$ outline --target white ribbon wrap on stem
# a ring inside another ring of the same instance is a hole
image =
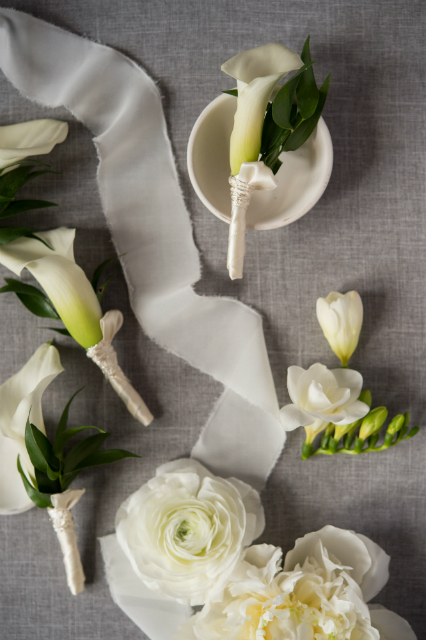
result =
[[[103,338],[98,344],[88,349],[86,353],[89,358],[93,360],[99,367],[113,388],[122,400],[131,414],[140,422],[146,427],[153,421],[153,416],[143,400],[133,387],[118,364],[116,351],[112,345],[112,340],[123,324],[123,316],[121,312],[117,310],[113,310],[107,312],[100,321]]]
[[[277,183],[274,177],[272,170],[261,161],[255,162],[246,162],[242,164],[238,175],[230,177],[232,208],[228,245],[227,264],[229,275],[232,280],[242,278],[245,252],[246,213],[250,203],[252,195],[255,190],[271,190],[277,187]]]
[[[97,175],[102,204],[118,255],[125,254],[121,259],[129,290],[131,305],[142,327],[156,342],[223,384],[225,388],[191,454],[216,475],[224,477],[234,476],[261,490],[281,451],[287,437],[281,425],[278,403],[263,334],[261,316],[237,300],[196,295],[192,286],[200,277],[199,256],[193,240],[190,220],[180,189],[158,88],[143,70],[122,54],[110,48],[74,35],[17,11],[0,8],[0,67],[13,84],[30,99],[51,107],[64,105],[93,132],[100,162]],[[114,561],[115,547],[110,545],[104,549],[109,584],[117,604],[130,615],[136,624],[154,638],[146,607],[140,606],[145,596],[136,592],[130,598],[128,587],[133,579],[126,566]],[[176,603],[162,601],[156,610],[164,612],[155,619],[155,640],[171,640],[171,612],[176,610]],[[177,615],[180,620],[190,614],[182,609]]]
[[[54,508],[47,509],[49,515],[61,547],[65,568],[68,587],[73,595],[77,595],[84,590],[85,577],[78,548],[74,521],[70,509],[75,506],[85,492],[85,489],[69,489],[64,492],[59,494],[54,494],[50,497]]]

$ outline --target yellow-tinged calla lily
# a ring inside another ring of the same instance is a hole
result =
[[[68,133],[68,124],[54,119],[41,119],[37,120],[0,127],[0,169],[17,163],[30,156],[43,155],[49,153],[55,145],[64,141]]]
[[[95,292],[82,269],[75,262],[73,252],[73,244],[76,230],[63,227],[58,229],[44,232],[37,232],[37,236],[45,241],[53,249],[50,249],[37,240],[23,237],[0,247],[0,263],[19,276],[25,267],[36,278],[52,302],[65,326],[73,338],[82,346],[87,349],[97,344],[103,338],[100,323],[103,314]]]
[[[33,477],[34,471],[25,446],[25,429],[28,416],[31,409],[31,421],[40,431],[45,432],[41,403],[42,394],[55,377],[63,371],[58,351],[54,346],[47,344],[42,344],[20,371],[7,380],[0,388],[0,514],[4,515],[23,512],[34,506],[26,492],[17,468],[17,457],[20,456],[21,464],[28,477]]]
[[[238,175],[242,162],[254,162],[258,160],[261,146],[262,131],[267,105],[273,91],[277,84],[286,74],[303,66],[303,62],[297,53],[281,44],[275,42],[245,51],[235,56],[223,64],[221,70],[236,79],[238,88],[237,109],[234,120],[234,127],[231,135],[230,148],[230,162],[232,175]]]

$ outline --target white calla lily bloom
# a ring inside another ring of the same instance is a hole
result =
[[[270,43],[265,45],[245,51],[233,57],[223,64],[221,68],[224,72],[237,80],[238,89],[237,108],[234,120],[234,127],[231,135],[230,150],[230,158],[231,172],[233,176],[238,175],[243,162],[257,162],[260,151],[263,125],[268,102],[275,88],[282,78],[291,71],[296,70],[303,66],[303,62],[297,53],[281,44],[275,43]]]
[[[68,124],[54,119],[41,119],[4,126],[0,126],[0,169],[16,164],[28,157],[32,156],[48,154],[56,144],[61,143],[65,140],[68,134]]]
[[[0,515],[20,513],[31,508],[35,505],[27,495],[20,475],[17,469],[17,456],[19,455],[23,469],[29,478],[33,478],[34,470],[26,450],[25,441],[25,430],[28,417],[31,410],[31,422],[41,431],[45,433],[41,402],[42,395],[46,388],[63,369],[57,349],[53,345],[43,344],[33,355],[20,371],[6,381],[0,388]]]
[[[326,298],[318,298],[316,306],[316,311],[318,320],[323,332],[333,351],[340,359],[343,366],[347,366],[349,360],[357,346],[362,325],[363,319],[363,306],[361,298],[356,291],[351,291],[345,294],[334,292],[329,293]]]
[[[214,598],[220,598],[229,576],[242,557],[244,551],[264,530],[264,514],[258,492],[240,480],[233,478],[224,479],[213,475],[194,459],[181,459],[164,465],[157,470],[156,476],[128,498],[119,508],[116,518],[117,540],[130,562],[134,571],[146,586],[161,594],[172,597],[185,604],[200,605]]]
[[[389,557],[380,547],[365,536],[331,526],[327,526],[317,532],[309,534],[297,541],[295,547],[286,556],[283,571],[280,565],[281,550],[269,545],[252,546],[246,552],[243,560],[232,573],[221,601],[208,603],[178,630],[173,640],[265,640],[331,640],[417,640],[408,622],[386,609],[370,610],[366,603],[382,589],[388,580]],[[393,623],[400,632],[399,637],[392,629]]]
[[[75,263],[73,249],[75,230],[64,227],[50,231],[35,234],[47,243],[51,249],[35,239],[23,237],[0,247],[0,263],[19,276],[25,267],[36,278],[47,294],[68,331],[75,340],[86,349],[90,348],[100,342],[103,338],[100,323],[103,314],[95,292],[92,286],[82,269]]]
[[[318,419],[340,425],[346,425],[364,417],[370,410],[368,405],[358,400],[362,388],[363,380],[362,376],[359,372],[348,369],[336,369],[330,370],[324,365],[316,363],[307,370],[297,366],[289,366],[287,384],[290,397],[293,403],[285,406],[280,411],[282,423],[286,431],[290,431],[300,426],[308,427]]]

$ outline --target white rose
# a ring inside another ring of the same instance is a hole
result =
[[[349,360],[357,346],[362,325],[363,319],[363,307],[361,298],[355,290],[344,294],[336,292],[332,292],[325,298],[318,298],[316,308],[317,318],[325,336],[329,343],[332,350],[340,359],[343,366],[347,366]]]
[[[293,550],[287,554],[283,571],[279,565],[280,550],[268,545],[253,546],[246,551],[244,559],[233,571],[221,602],[207,603],[202,610],[179,628],[174,640],[265,640],[396,640],[417,640],[411,627],[397,615],[384,609],[370,610],[366,604],[387,583],[389,558],[380,547],[364,536],[330,526],[298,540]]]
[[[362,387],[363,379],[360,373],[349,369],[336,369],[330,370],[324,365],[316,363],[307,370],[297,366],[289,366],[287,384],[290,397],[293,403],[285,406],[280,410],[282,423],[286,431],[290,431],[300,426],[306,427],[312,424],[318,419],[340,425],[348,425],[365,416],[370,410],[368,405],[358,400]]]
[[[135,572],[148,587],[193,606],[202,604],[215,597],[221,597],[221,592],[236,564],[240,561],[245,548],[262,533],[264,526],[264,514],[258,493],[248,485],[234,478],[224,479],[214,476],[199,463],[191,459],[183,459],[166,464],[158,469],[155,477],[128,498],[121,506],[116,517],[117,540],[130,561]]]

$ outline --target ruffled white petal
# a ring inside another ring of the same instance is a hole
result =
[[[370,609],[371,624],[380,632],[380,640],[417,640],[417,637],[407,621],[395,613],[379,605],[372,605],[368,608]]]
[[[381,591],[388,581],[389,577],[389,570],[390,556],[378,545],[367,537],[361,534],[356,534],[367,547],[372,563],[370,568],[363,577],[360,585],[362,590],[365,602],[368,602],[376,596]]]
[[[63,142],[67,136],[68,132],[68,123],[50,119],[40,119],[37,120],[0,127],[0,169],[20,161],[30,156],[42,155],[50,152],[56,144]]]

